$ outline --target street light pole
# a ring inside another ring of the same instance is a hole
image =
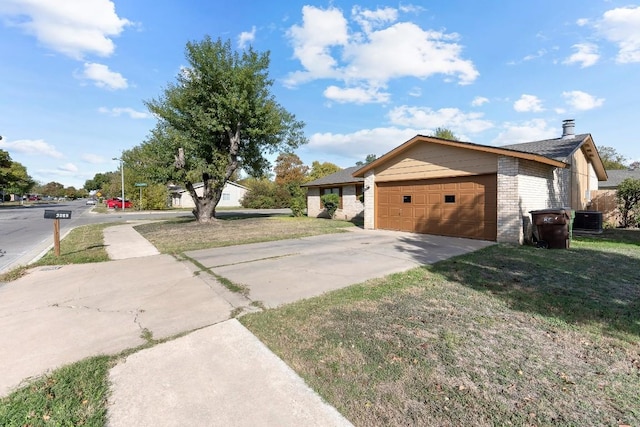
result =
[[[124,175],[123,160],[120,158],[114,158],[111,160],[117,160],[120,162],[121,176],[121,182],[122,202],[122,210],[124,213],[125,207],[125,200],[124,179]]]

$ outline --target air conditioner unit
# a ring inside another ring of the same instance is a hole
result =
[[[584,231],[594,233],[601,233],[603,230],[603,216],[602,212],[594,211],[575,211],[575,217],[573,223],[573,231],[576,232]]]

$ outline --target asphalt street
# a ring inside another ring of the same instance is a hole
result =
[[[53,245],[53,220],[44,218],[44,210],[71,210],[71,219],[60,219],[61,236],[76,227],[89,224],[109,222],[118,222],[126,220],[134,220],[184,215],[190,215],[184,211],[170,211],[157,213],[141,212],[114,212],[107,214],[96,214],[91,212],[92,206],[86,204],[86,198],[73,201],[50,203],[28,204],[15,207],[3,207],[0,203],[0,274],[20,264],[26,264]]]

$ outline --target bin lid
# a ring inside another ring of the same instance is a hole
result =
[[[535,210],[529,211],[529,213],[534,214],[556,214],[560,215],[565,214],[568,212],[566,210],[561,208],[557,209],[554,209],[550,208],[552,209],[547,209]]]

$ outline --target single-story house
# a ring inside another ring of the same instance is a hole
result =
[[[315,180],[302,185],[307,188],[307,216],[312,217],[328,217],[328,214],[322,205],[320,197],[325,194],[334,193],[340,196],[339,206],[334,215],[336,219],[350,220],[364,215],[364,205],[362,200],[364,185],[364,178],[360,177],[354,177],[352,173],[361,168],[358,166],[343,169],[335,173]]]
[[[599,181],[599,188],[591,193],[592,202],[591,209],[602,212],[603,222],[608,223],[614,226],[619,226],[621,218],[616,199],[616,192],[619,184],[627,178],[640,179],[640,169],[630,170],[627,169],[623,170],[606,170],[608,179],[604,181]]]
[[[589,208],[591,191],[598,189],[598,181],[606,180],[607,176],[591,134],[574,134],[574,120],[564,120],[562,136],[558,138],[497,147],[418,135],[370,163],[353,172],[353,177],[345,186],[354,187],[360,183],[355,178],[364,178],[364,228],[369,229],[383,229],[452,236],[521,244],[530,239],[532,230],[530,211],[549,208],[570,208],[574,210],[585,210]],[[319,192],[308,192],[309,213],[317,212],[314,199]]]
[[[248,190],[248,188],[229,180],[225,185],[223,189],[222,195],[217,207],[237,207],[241,206],[241,201]],[[178,186],[170,186],[171,200],[171,205],[175,208],[192,208],[196,206],[188,190]],[[197,195],[201,197],[203,193],[204,183],[195,183],[194,188]]]

